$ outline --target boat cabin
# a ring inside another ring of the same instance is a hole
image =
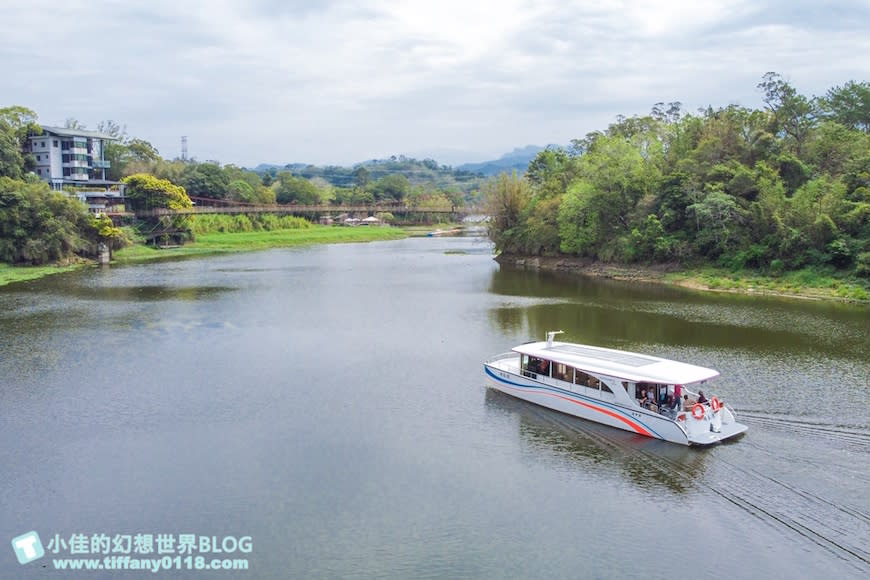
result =
[[[680,383],[682,391],[691,393],[682,386],[687,383],[702,382],[718,376],[718,372],[714,370],[655,357],[594,347],[549,342],[523,345],[514,349],[520,356],[520,370],[522,375],[534,379],[548,378],[571,383],[570,390],[584,395],[626,404],[633,404],[657,412],[676,412],[681,408],[675,392],[676,385]],[[616,388],[624,391],[625,395],[615,395]]]

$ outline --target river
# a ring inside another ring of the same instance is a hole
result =
[[[244,560],[249,571],[225,573],[221,577],[282,578],[676,578],[863,578],[870,574],[870,310],[867,306],[714,293],[517,270],[493,262],[489,243],[471,236],[281,250],[82,271],[0,288],[0,537],[0,577],[41,577],[65,558],[121,556],[161,559],[180,577],[203,577],[194,558]],[[519,401],[486,388],[482,360],[526,340],[542,339],[547,330],[564,330],[563,340],[636,350],[721,370],[715,391],[750,429],[743,438],[707,449],[686,448],[595,425]],[[37,531],[46,555],[21,565],[9,541],[30,531]],[[80,577],[138,577],[139,573],[102,569]]]

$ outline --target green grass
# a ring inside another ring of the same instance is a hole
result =
[[[733,272],[729,270],[713,268],[700,268],[667,275],[665,280],[674,284],[719,290],[747,293],[757,292],[762,293],[781,294],[812,298],[836,298],[861,301],[866,301],[870,295],[867,284],[854,278],[840,277],[808,268],[783,274],[779,276],[765,276],[749,271]]]
[[[161,260],[288,247],[299,247],[320,244],[368,242],[401,239],[409,235],[401,229],[381,227],[349,227],[313,226],[309,228],[233,233],[211,233],[198,235],[196,241],[177,248],[158,249],[140,244],[135,244],[114,253],[112,264],[129,264]],[[65,266],[54,265],[34,267],[16,266],[0,263],[0,286],[12,283],[41,278],[52,274],[65,272],[94,264],[89,260]]]
[[[67,272],[75,269],[81,267],[81,264],[74,264],[66,266],[12,266],[4,263],[0,263],[0,287],[12,283],[36,279],[58,273]]]
[[[197,256],[260,250],[285,247],[298,247],[319,244],[367,242],[400,239],[408,236],[401,229],[378,227],[351,227],[313,226],[309,228],[231,233],[217,232],[198,235],[195,241],[176,248],[158,249],[137,245],[115,252],[113,263],[125,264],[180,257]]]

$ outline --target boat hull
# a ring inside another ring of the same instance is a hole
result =
[[[684,445],[707,445],[716,443],[745,431],[746,427],[735,422],[731,413],[724,408],[715,414],[711,413],[698,420],[687,413],[679,413],[679,421],[643,408],[631,408],[618,404],[582,395],[565,388],[556,381],[546,378],[546,382],[519,375],[495,364],[486,363],[484,367],[488,382],[491,387],[514,397],[587,420],[646,436]]]

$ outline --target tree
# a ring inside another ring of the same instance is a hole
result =
[[[776,72],[768,72],[763,76],[763,80],[758,84],[758,88],[764,91],[764,101],[773,113],[772,125],[775,133],[783,132],[793,140],[796,154],[801,157],[804,144],[815,123],[815,110],[812,103],[799,93]]]
[[[182,209],[192,208],[193,204],[183,187],[148,174],[141,173],[128,176],[121,181],[126,184],[126,195],[128,202],[133,210],[164,208],[177,210]]]
[[[5,176],[14,179],[22,179],[24,171],[24,157],[22,153],[20,141],[16,138],[15,131],[4,120],[0,119],[0,176]]]
[[[505,172],[487,183],[485,187],[485,209],[490,218],[487,227],[488,237],[494,242],[496,249],[506,253],[517,251],[516,239],[521,231],[521,214],[531,198],[531,193],[528,181],[520,177],[515,172],[509,176]]]
[[[90,246],[87,235],[92,229],[92,219],[84,205],[76,199],[61,193],[52,191],[47,184],[35,178],[26,182],[0,176],[0,261],[15,264],[39,265],[69,258],[80,252],[87,252]]]
[[[571,156],[564,150],[560,148],[548,148],[543,151],[539,152],[529,164],[526,175],[536,194],[545,197],[550,197],[564,193],[569,183],[574,179],[576,172],[575,158]]]
[[[106,135],[108,135],[120,141],[124,141],[126,137],[126,126],[122,126],[110,119],[108,120],[100,121],[97,125],[97,131]]]
[[[713,188],[699,202],[690,205],[687,209],[690,215],[694,216],[696,228],[696,238],[700,254],[714,259],[732,249],[732,242],[736,241],[735,233],[743,215],[734,197]]]
[[[188,195],[192,197],[197,197],[217,199],[222,199],[226,198],[229,182],[226,176],[221,169],[216,163],[199,163],[186,166],[183,183]]]
[[[277,175],[276,180],[272,187],[275,192],[276,201],[280,204],[296,203],[310,205],[321,203],[318,189],[309,180],[295,176],[289,172],[282,172]]]
[[[865,82],[859,83],[850,81],[841,87],[837,86],[829,90],[824,97],[819,100],[823,115],[828,118],[850,129],[859,130],[865,133],[870,133],[870,83]]]
[[[155,162],[161,159],[158,150],[149,142],[145,140],[134,138],[126,142],[126,146],[128,150],[128,161],[149,162]]]
[[[23,151],[29,135],[38,135],[42,133],[42,129],[37,123],[37,116],[35,112],[23,106],[12,106],[0,108],[0,176],[5,176],[15,179],[20,179],[35,166],[35,160],[31,154],[24,154]]]
[[[362,189],[366,189],[369,184],[371,179],[370,173],[364,166],[360,166],[355,169],[353,173],[354,181],[354,185],[358,188]]]
[[[375,182],[372,187],[373,192],[376,200],[397,201],[403,200],[408,194],[411,188],[409,180],[403,174],[393,173],[385,176]]]
[[[244,180],[238,179],[231,182],[228,187],[227,194],[228,199],[244,202],[251,202],[254,195],[254,188]]]

